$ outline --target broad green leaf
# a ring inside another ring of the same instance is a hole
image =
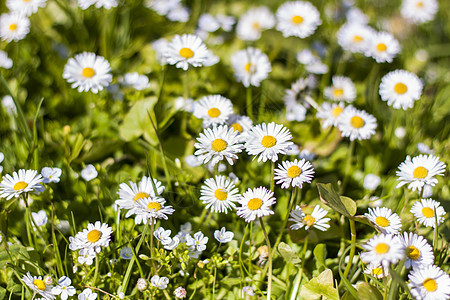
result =
[[[325,261],[327,254],[326,245],[324,244],[318,244],[314,249],[314,251],[313,252],[317,262],[318,262],[320,266],[322,266],[326,268]]]
[[[119,127],[119,134],[122,139],[127,142],[131,141],[143,135],[144,135],[147,141],[154,145],[157,145],[157,138],[151,124],[148,114],[153,115],[153,108],[157,101],[157,97],[149,97],[136,102],[131,108],[130,111],[126,114],[122,123]]]
[[[6,294],[6,289],[2,287],[0,287],[0,300],[4,299]]]
[[[349,198],[345,199],[345,204],[340,196],[336,192],[333,188],[331,184],[318,183],[317,185],[320,198],[322,202],[330,207],[334,210],[347,217],[350,218],[356,213],[356,205],[354,201]]]
[[[68,162],[69,164],[75,159],[78,157],[81,151],[85,145],[86,144],[86,140],[84,138],[82,134],[78,134],[74,145],[71,151],[70,158],[69,156]]]
[[[291,263],[295,265],[300,264],[301,261],[296,252],[287,244],[283,242],[281,242],[278,247],[278,250],[281,255],[285,260],[286,262]]]
[[[361,300],[379,300],[383,299],[383,297],[379,290],[375,287],[365,282],[364,282],[357,285],[357,291],[358,299]]]
[[[339,300],[339,294],[337,290],[333,284],[333,272],[329,269],[324,270],[319,276],[313,278],[307,283],[302,286],[300,294],[303,299],[308,299],[312,300],[319,299],[327,299],[332,300],[334,299]]]
[[[343,196],[340,196],[340,199],[344,205],[346,209],[351,216],[353,216],[356,214],[357,208],[355,201],[354,202],[351,198]]]

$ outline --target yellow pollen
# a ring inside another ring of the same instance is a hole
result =
[[[214,194],[217,199],[221,201],[223,201],[227,199],[227,192],[223,189],[217,189]]]
[[[211,147],[213,151],[220,152],[226,149],[227,147],[227,142],[225,140],[221,139],[215,139],[212,143]]]
[[[333,91],[333,95],[336,97],[342,97],[344,93],[343,89],[339,88],[335,88]]]
[[[187,48],[181,48],[179,52],[180,56],[185,57],[183,58],[188,59],[194,56],[194,52],[191,49]]]
[[[385,243],[380,243],[376,245],[374,249],[377,254],[384,254],[388,252],[390,248],[390,246]]]
[[[253,73],[254,71],[254,65],[251,63],[247,63],[245,66],[245,70],[249,73]]]
[[[10,30],[13,31],[17,30],[18,27],[17,24],[10,24],[9,27]]]
[[[361,36],[357,35],[356,34],[353,38],[353,41],[357,43],[359,43],[363,41],[363,38]]]
[[[400,83],[395,84],[394,89],[397,94],[403,94],[407,92],[407,86],[405,84],[398,82]]]
[[[298,24],[297,25],[302,23],[304,19],[302,18],[304,17],[299,16],[295,15],[297,16],[292,17],[292,21],[294,24]]]
[[[426,177],[428,174],[428,170],[425,168],[420,166],[420,167],[415,168],[415,170],[413,172],[413,177],[418,179],[422,179]]]
[[[427,218],[434,218],[435,214],[433,209],[429,207],[424,207],[422,210],[422,214]]]
[[[133,199],[134,199],[135,203],[136,202],[142,199],[149,198],[150,196],[150,195],[144,192],[138,192]]]
[[[359,116],[355,116],[353,117],[352,117],[350,122],[352,127],[356,128],[360,128],[364,126],[365,124],[364,120],[360,117]]]
[[[255,210],[259,209],[262,205],[263,203],[261,199],[257,198],[253,198],[249,200],[248,204],[248,208],[251,210]]]
[[[34,278],[33,283],[39,290],[44,291],[46,289],[46,285],[43,280],[39,279],[35,279]]]
[[[277,141],[275,137],[267,135],[262,138],[261,143],[265,148],[270,148],[276,145]]]
[[[91,230],[87,235],[87,240],[92,243],[94,243],[98,241],[101,237],[102,236],[102,232],[98,230],[94,229],[95,230]]]
[[[437,288],[437,284],[435,280],[431,278],[426,278],[423,283],[423,285],[427,291],[432,292],[436,290]]]
[[[377,225],[381,227],[385,227],[389,226],[390,223],[388,219],[384,217],[380,216],[378,216],[377,218],[376,216],[376,221],[375,221]]]
[[[288,177],[292,178],[296,178],[297,177],[301,174],[302,174],[302,170],[298,166],[294,165],[290,167],[289,167],[287,171],[287,173]]]
[[[83,77],[88,78],[92,78],[96,73],[94,69],[89,67],[85,67],[87,68],[83,68],[82,73]]]
[[[27,183],[23,181],[20,181],[16,183],[13,188],[15,189],[13,190],[17,190],[16,191],[25,189],[28,185]]]
[[[162,205],[160,203],[156,202],[149,202],[147,206],[148,209],[150,210],[154,210],[155,212],[160,210],[162,207]]]
[[[237,123],[235,123],[230,126],[230,127],[234,129],[234,130],[240,132],[238,133],[242,133],[243,129],[241,125]]]
[[[407,255],[410,259],[415,260],[419,259],[419,258],[421,254],[420,250],[418,250],[414,245],[413,247],[412,245],[407,248]]]
[[[373,268],[372,271],[372,275],[375,276],[379,276],[383,274],[383,272],[382,268]]]
[[[210,108],[208,111],[208,115],[212,118],[216,118],[220,116],[221,112],[218,108]]]
[[[378,51],[382,52],[386,51],[387,47],[384,43],[378,43],[376,47]]]
[[[333,108],[331,112],[332,114],[335,118],[339,116],[343,111],[343,108],[339,106],[338,106],[334,108]]]
[[[315,224],[315,218],[310,215],[306,215],[303,220],[303,223],[310,227]]]

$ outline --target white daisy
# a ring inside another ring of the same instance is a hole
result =
[[[396,109],[401,109],[405,110],[413,107],[415,101],[420,99],[422,93],[423,85],[422,81],[414,74],[404,70],[395,70],[382,77],[379,89],[379,93],[383,101],[387,101],[387,104]]]
[[[339,30],[337,34],[337,40],[339,45],[345,50],[349,51],[353,53],[363,53],[369,48],[369,44],[373,37],[376,33],[374,29],[366,25],[357,23],[345,23]]]
[[[397,214],[392,212],[391,209],[384,207],[375,207],[377,208],[369,209],[369,213],[365,213],[364,216],[379,229],[382,233],[389,234],[398,234],[402,227],[401,220]]]
[[[78,5],[84,10],[88,8],[92,5],[95,5],[96,8],[99,8],[104,7],[105,9],[109,9],[113,7],[117,7],[118,3],[117,0],[78,0]]]
[[[332,219],[328,218],[323,218],[327,215],[327,211],[323,209],[318,205],[315,206],[313,212],[310,214],[305,214],[301,208],[298,204],[295,209],[290,212],[290,218],[287,220],[294,222],[289,229],[296,230],[300,229],[304,227],[306,231],[307,230],[313,227],[322,231],[326,231],[331,226],[327,223]]]
[[[28,18],[22,15],[15,13],[10,13],[6,14],[0,14],[0,38],[4,41],[10,42],[13,41],[18,41],[24,39],[30,30],[30,22]]]
[[[110,64],[106,59],[101,56],[98,56],[94,53],[85,52],[75,55],[75,58],[70,58],[64,68],[63,77],[67,82],[72,83],[72,88],[78,88],[78,92],[91,91],[96,94],[111,83],[112,79]]]
[[[400,52],[401,48],[399,42],[395,39],[393,35],[387,32],[379,32],[374,34],[371,39],[367,49],[366,48],[365,56],[371,57],[375,59],[377,63],[381,63],[386,62],[391,63],[396,55]]]
[[[344,109],[341,116],[339,116],[338,127],[341,132],[342,136],[347,137],[352,141],[356,139],[361,140],[370,138],[374,134],[377,127],[377,123],[375,118],[371,115],[362,110],[358,110],[351,106],[349,106]]]
[[[261,36],[261,32],[268,29],[272,28],[275,24],[275,19],[273,15],[267,7],[262,6],[262,7],[253,8],[251,9],[241,16],[237,25],[236,30],[237,35],[240,39],[248,41],[253,41],[258,40]]]
[[[266,54],[259,49],[251,47],[247,48],[247,49],[238,51],[231,57],[231,61],[235,76],[238,82],[242,82],[245,87],[254,86],[259,86],[261,81],[267,78],[269,73],[271,72],[271,65],[268,58]]]
[[[166,220],[168,219],[167,215],[171,215],[175,210],[170,206],[165,206],[166,199],[159,197],[152,197],[150,198],[146,198],[140,199],[134,203],[133,207],[129,209],[125,217],[127,218],[134,214],[135,216],[134,220],[137,225],[142,223],[146,224],[149,220],[153,220],[153,222],[156,222],[156,219],[162,219]]]
[[[19,197],[22,193],[26,193],[31,192],[37,189],[42,181],[42,176],[34,170],[27,170],[21,169],[17,172],[14,172],[12,177],[10,174],[4,175],[0,184],[0,197],[8,200],[14,197]]]
[[[41,174],[43,177],[43,183],[52,183],[50,182],[58,183],[60,180],[59,176],[60,177],[62,173],[62,170],[59,168],[55,168],[45,167],[41,169]]]
[[[170,21],[177,22],[187,22],[189,19],[190,14],[188,8],[180,4],[170,10],[166,16]]]
[[[9,9],[11,12],[20,14],[24,15],[28,17],[34,13],[36,13],[39,7],[45,7],[46,5],[46,1],[48,0],[7,0],[6,4]]]
[[[276,29],[282,32],[284,37],[295,36],[301,38],[307,37],[313,34],[316,29],[321,23],[320,15],[317,9],[311,3],[302,1],[293,1],[291,2],[286,2],[279,7],[276,13],[276,16],[278,21]]]
[[[126,73],[124,77],[119,80],[120,81],[126,86],[129,86],[135,89],[140,91],[146,89],[150,86],[148,77],[144,75],[140,75],[139,73],[135,72],[131,73]]]
[[[229,178],[221,175],[212,178],[206,179],[204,184],[201,188],[201,195],[200,200],[206,205],[206,209],[211,209],[211,212],[216,212],[225,213],[236,208],[235,202],[239,200],[240,196],[238,190]]]
[[[215,239],[221,243],[226,243],[230,242],[233,238],[234,237],[234,233],[231,231],[226,231],[226,228],[222,226],[221,230],[216,230],[214,233],[214,235]]]
[[[255,155],[255,158],[258,157],[258,162],[263,161],[271,160],[274,162],[278,160],[278,154],[286,154],[286,148],[291,145],[293,145],[292,136],[289,130],[282,125],[272,122],[268,124],[264,123],[256,125],[249,131],[247,140],[245,144],[245,148],[249,155]]]
[[[217,19],[213,16],[211,14],[205,13],[200,16],[198,20],[198,26],[199,30],[209,32],[214,32],[218,30],[220,28],[220,24]]]
[[[439,158],[433,155],[423,155],[421,154],[412,158],[412,160],[410,156],[406,156],[406,160],[399,165],[399,171],[396,172],[396,175],[399,176],[400,183],[396,187],[398,188],[408,183],[408,188],[413,191],[417,190],[421,191],[425,184],[433,186],[439,181],[434,177],[438,175],[442,176],[444,174],[446,166],[444,163],[439,160]]]
[[[22,277],[22,281],[30,288],[32,289],[33,293],[36,293],[43,297],[44,299],[49,300],[55,299],[55,296],[52,292],[52,290],[53,286],[49,285],[47,285],[44,281],[41,276],[31,276],[30,272],[26,272],[28,273]]]
[[[130,209],[134,207],[134,203],[142,199],[155,197],[161,195],[165,188],[159,180],[153,179],[153,183],[151,178],[144,176],[138,184],[137,184],[129,180],[129,185],[125,183],[121,183],[119,186],[119,189],[117,193],[119,195],[119,199],[115,201],[115,204],[119,206],[119,208],[126,209]],[[156,188],[156,194],[154,193]]]
[[[418,300],[437,300],[450,299],[450,276],[437,266],[432,265],[424,268],[413,269],[411,273],[408,276],[410,283],[408,283],[413,297]]]
[[[411,213],[416,217],[418,222],[423,225],[427,227],[431,227],[436,228],[436,218],[437,220],[437,226],[444,222],[444,217],[443,217],[446,213],[444,209],[440,204],[440,203],[430,198],[428,199],[422,199],[414,204],[411,209]]]
[[[371,263],[369,263],[366,267],[364,271],[364,273],[368,274],[378,279],[380,279],[389,275],[389,269],[388,267],[384,267],[380,265],[375,265]]]
[[[216,19],[219,23],[221,28],[226,32],[228,32],[232,30],[233,26],[236,22],[236,20],[233,16],[229,16],[221,14],[217,14],[216,17]]]
[[[0,51],[0,66],[1,68],[10,69],[13,65],[13,60],[8,57],[7,53],[1,50]]]
[[[433,20],[438,10],[438,2],[435,0],[403,0],[401,7],[401,15],[405,18],[414,23],[424,23]]]
[[[290,89],[285,90],[285,95],[283,99],[286,107],[295,106],[295,104],[302,104],[305,108],[309,108],[311,106],[303,99],[306,95],[310,94],[311,90],[317,86],[317,82],[316,78],[312,75],[304,78],[299,79],[292,84]]]
[[[404,232],[403,235],[399,235],[400,241],[403,245],[406,250],[406,259],[405,264],[406,268],[423,268],[434,264],[434,255],[432,247],[430,246],[425,238],[415,233],[409,232]]]
[[[160,277],[157,275],[153,275],[151,279],[151,284],[155,287],[159,289],[166,289],[169,282],[169,279],[166,277]]]
[[[403,245],[399,242],[398,237],[393,235],[387,234],[381,234],[376,236],[375,236],[366,242],[362,247],[367,251],[360,254],[361,259],[363,262],[370,263],[377,265],[381,265],[384,267],[388,267],[390,263],[394,264],[400,260],[404,258],[404,249]]]
[[[342,101],[353,102],[356,97],[356,89],[351,79],[347,77],[343,76],[333,76],[332,81],[332,86],[324,88],[324,94],[325,98],[330,99],[336,101]]]
[[[344,104],[342,102],[340,103],[332,103],[324,102],[322,105],[320,110],[318,110],[316,115],[318,119],[323,119],[322,128],[326,128],[332,126],[337,126],[339,123],[339,118],[343,112],[345,108]]]
[[[67,300],[69,296],[72,296],[76,294],[76,290],[75,287],[71,286],[71,282],[72,283],[70,278],[66,276],[62,276],[58,281],[58,285],[52,288],[52,293],[55,295],[60,295],[61,299],[63,300]]]
[[[278,164],[278,168],[274,170],[275,175],[274,179],[277,184],[281,184],[281,188],[286,189],[290,187],[296,187],[302,188],[303,183],[311,183],[312,179],[313,179],[314,169],[310,162],[304,159],[300,160],[295,159],[293,162],[289,161],[284,161],[280,164]]]
[[[196,250],[197,251],[203,251],[206,249],[206,245],[209,239],[208,237],[204,236],[204,234],[200,231],[198,232],[196,232],[193,237],[191,235],[187,235],[186,238],[186,245],[191,248]]]
[[[248,189],[240,198],[239,202],[242,206],[237,208],[237,215],[245,219],[248,223],[264,216],[270,215],[275,213],[269,208],[276,203],[276,199],[273,192],[269,190],[264,187],[257,187],[259,188]]]
[[[209,96],[205,96],[198,101],[193,104],[193,115],[198,118],[203,120],[203,127],[215,126],[225,124],[228,118],[233,112],[233,106],[230,100],[220,95],[213,95]]]
[[[146,1],[145,6],[154,10],[160,15],[164,15],[163,16],[167,15],[170,11],[174,9],[180,5],[181,0],[150,0]]]
[[[69,248],[73,251],[81,249],[87,249],[96,253],[100,253],[102,247],[108,247],[110,240],[111,240],[112,228],[108,226],[108,224],[98,221],[94,223],[96,224],[89,223],[86,228],[82,232],[78,232],[74,237],[69,237],[70,244]]]
[[[168,63],[184,70],[188,69],[190,65],[194,67],[199,67],[203,65],[207,59],[209,54],[208,50],[204,43],[198,36],[190,34],[184,34],[181,36],[177,35],[168,43],[164,53],[164,55]]]
[[[252,128],[253,124],[252,120],[247,116],[243,115],[237,115],[234,114],[230,115],[226,122],[229,127],[232,128],[239,133],[239,137],[242,139],[246,138],[245,137],[247,132]]]
[[[234,164],[233,160],[238,158],[237,154],[242,151],[243,147],[238,137],[238,132],[232,128],[228,128],[225,124],[214,128],[206,128],[197,139],[198,143],[194,145],[197,150],[195,151],[194,155],[198,156],[203,162],[205,164],[211,161],[211,164],[214,165],[225,158],[230,165]]]

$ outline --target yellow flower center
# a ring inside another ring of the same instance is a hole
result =
[[[102,232],[98,230],[94,229],[95,230],[91,230],[87,235],[87,240],[92,243],[94,243],[98,241],[101,237],[102,236]]]
[[[208,111],[208,115],[212,118],[216,118],[220,116],[221,112],[218,108],[210,108]]]
[[[344,93],[343,89],[339,88],[335,88],[333,91],[334,96],[337,97],[342,97]]]
[[[422,6],[423,8],[423,2],[418,2],[416,5],[416,6],[421,8]]]
[[[9,27],[10,30],[13,31],[17,30],[18,27],[17,24],[10,24]]]
[[[353,37],[353,41],[357,43],[359,43],[363,41],[363,37],[359,36],[360,35],[356,35]]]
[[[211,147],[213,151],[220,152],[226,149],[227,147],[227,142],[225,140],[221,139],[215,139],[212,143]]]
[[[83,77],[88,78],[92,78],[96,73],[94,69],[89,67],[85,67],[87,68],[83,68],[82,73]]]
[[[389,226],[390,223],[388,219],[384,217],[380,216],[378,216],[377,218],[376,216],[376,221],[375,221],[377,225],[381,227],[385,227]]]
[[[216,196],[214,197],[221,201],[223,201],[227,199],[227,193],[224,189],[220,189],[220,188],[216,190],[214,195]]]
[[[254,65],[251,63],[247,63],[245,66],[245,70],[249,73],[253,73],[255,70]]]
[[[295,15],[297,16],[292,17],[292,21],[294,24],[298,24],[297,25],[302,23],[304,19],[302,18],[304,17],[299,16]]]
[[[435,214],[433,209],[429,207],[424,207],[422,210],[422,214],[427,218],[434,218]]]
[[[407,249],[407,255],[410,259],[415,260],[419,259],[421,252],[416,247],[411,245]]]
[[[238,133],[242,133],[243,129],[241,125],[237,123],[235,123],[231,125],[231,128],[235,129],[233,130],[240,132]]]
[[[372,271],[372,275],[375,276],[379,276],[383,274],[383,272],[382,268],[373,268]]]
[[[435,280],[431,278],[426,278],[423,283],[423,285],[427,291],[432,292],[436,290],[437,288],[437,284]]]
[[[277,142],[276,138],[272,136],[267,135],[262,138],[261,143],[265,148],[270,148],[274,146]]]
[[[150,195],[144,192],[138,192],[133,199],[134,199],[135,202],[140,201],[138,200],[144,199],[150,197]]]
[[[258,22],[254,22],[252,25],[252,28],[258,30],[260,30],[261,27],[259,23]]]
[[[16,191],[25,189],[28,185],[27,183],[23,181],[20,181],[16,183],[13,188],[15,189],[13,190],[17,190]]]
[[[416,168],[415,169],[413,172],[413,177],[418,179],[422,179],[426,177],[428,174],[428,170],[425,168],[421,166]]]
[[[148,209],[150,210],[154,210],[155,212],[160,210],[162,207],[162,205],[160,203],[156,202],[149,202],[147,206]]]
[[[374,249],[377,254],[384,254],[388,252],[390,248],[390,246],[385,243],[380,243],[376,245]]]
[[[179,52],[180,56],[185,57],[183,58],[188,59],[194,56],[194,52],[189,48],[181,48]]]
[[[302,172],[301,168],[297,167],[299,166],[294,165],[290,167],[289,167],[287,171],[287,173],[288,177],[293,178],[298,177]]]
[[[355,128],[360,128],[364,126],[365,124],[364,120],[361,117],[357,116],[353,116],[350,122],[352,127],[353,126]]]
[[[335,118],[339,116],[343,111],[343,108],[339,106],[338,106],[334,108],[333,108],[331,112],[332,114]]]
[[[310,215],[306,215],[303,220],[303,223],[310,227],[315,224],[315,218]]]
[[[387,47],[384,43],[378,43],[376,47],[378,51],[382,52],[386,51]]]
[[[407,92],[407,86],[405,84],[398,82],[400,83],[395,84],[394,89],[397,94],[403,94]]]
[[[248,208],[251,210],[255,210],[259,209],[262,205],[263,203],[261,199],[257,198],[253,198],[249,200],[248,204]]]
[[[34,278],[33,283],[39,290],[44,291],[46,289],[46,285],[43,280],[39,279],[35,279]]]

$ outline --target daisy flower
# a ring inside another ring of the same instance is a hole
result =
[[[13,65],[13,60],[8,57],[7,53],[1,50],[0,51],[0,66],[1,68],[10,69]]]
[[[409,288],[410,286],[412,296],[416,299],[425,300],[433,300],[450,299],[450,276],[443,271],[437,266],[432,265],[427,267],[419,269],[413,269],[411,273],[408,276],[410,283],[408,283]]]
[[[206,205],[206,209],[211,209],[211,212],[216,212],[225,213],[236,208],[235,202],[239,200],[240,195],[238,190],[229,178],[221,175],[212,178],[206,179],[204,184],[201,188],[201,195],[200,200]]]
[[[354,84],[350,78],[343,76],[333,76],[332,81],[332,86],[324,88],[324,94],[325,98],[336,101],[342,101],[353,102],[356,97],[356,90]]]
[[[362,262],[371,263],[377,265],[381,265],[384,267],[388,267],[390,263],[394,264],[400,260],[404,258],[404,249],[403,245],[399,242],[398,237],[393,235],[387,234],[382,234],[375,236],[366,242],[362,247],[367,251],[360,254]]]
[[[196,232],[193,237],[191,235],[187,235],[186,238],[186,245],[191,248],[196,250],[197,251],[203,251],[206,249],[206,245],[209,239],[208,237],[204,236],[204,234],[200,231],[198,232]]]
[[[428,199],[422,199],[414,204],[411,209],[411,213],[416,217],[418,222],[423,225],[427,227],[431,227],[436,228],[436,218],[438,227],[444,220],[443,216],[446,214],[444,208],[440,204],[440,203],[430,198]]]
[[[91,91],[96,94],[104,88],[108,86],[112,80],[111,70],[109,62],[101,56],[98,56],[94,53],[85,52],[75,55],[75,58],[70,58],[64,68],[63,77],[67,82],[72,83],[71,88],[78,88],[78,92]]]
[[[301,208],[298,204],[295,209],[291,211],[289,221],[295,222],[290,227],[290,229],[295,230],[300,229],[304,227],[306,231],[307,230],[313,227],[322,231],[326,231],[331,226],[327,223],[332,219],[328,218],[323,218],[327,215],[327,211],[323,209],[318,205],[315,206],[313,212],[310,214],[305,214]]]
[[[137,184],[129,180],[129,185],[125,183],[121,183],[119,186],[119,189],[117,193],[119,195],[119,199],[115,201],[115,204],[119,206],[119,208],[126,209],[130,209],[134,207],[134,203],[138,201],[146,198],[150,198],[158,196],[162,194],[165,188],[159,180],[153,179],[153,183],[151,178],[144,176],[138,184]],[[156,194],[154,193],[156,188]]]
[[[357,23],[345,23],[339,30],[337,34],[337,40],[339,45],[345,50],[349,51],[353,53],[364,53],[369,46],[369,44],[376,32],[370,27],[366,25]]]
[[[275,213],[269,208],[276,203],[276,199],[273,192],[269,190],[264,187],[257,187],[259,188],[248,189],[240,198],[239,202],[242,206],[237,208],[237,215],[245,219],[248,223],[253,221],[257,218],[270,215]]]
[[[55,295],[52,292],[52,290],[53,286],[49,285],[47,285],[44,281],[41,276],[31,276],[30,272],[26,272],[28,273],[22,277],[22,281],[34,292],[32,293],[36,293],[43,297],[44,299],[49,300],[55,299]]]
[[[281,189],[286,189],[290,187],[296,187],[302,188],[302,183],[311,183],[312,179],[313,179],[314,169],[310,162],[304,159],[300,160],[295,159],[293,162],[289,161],[284,161],[280,164],[278,164],[278,168],[274,170],[275,175],[274,179],[277,184],[281,184]]]
[[[228,128],[225,124],[214,128],[206,128],[197,139],[198,143],[193,144],[197,150],[194,154],[205,164],[211,161],[212,166],[221,161],[225,158],[230,165],[234,164],[233,160],[238,158],[237,154],[242,151],[243,147],[238,137],[238,132],[232,128]]]
[[[214,235],[215,239],[221,243],[226,243],[230,242],[233,238],[234,237],[234,233],[231,231],[226,231],[226,228],[222,226],[221,230],[216,230],[214,233]]]
[[[383,101],[387,101],[387,104],[396,109],[401,109],[405,110],[413,107],[414,101],[419,100],[422,94],[423,84],[421,80],[414,74],[404,70],[395,70],[385,75],[381,80],[379,88],[379,93]]]
[[[398,188],[408,183],[408,188],[413,191],[417,190],[420,192],[426,183],[427,184],[433,186],[439,181],[434,177],[438,175],[442,176],[444,174],[446,166],[444,163],[439,160],[439,158],[433,155],[421,155],[412,158],[409,156],[406,157],[406,160],[399,165],[399,171],[396,172],[396,175],[399,176],[400,183],[396,187]]]
[[[84,10],[88,8],[92,5],[95,5],[96,8],[99,8],[104,7],[105,9],[109,9],[113,7],[117,7],[118,3],[117,0],[78,0],[78,5]]]
[[[190,65],[194,67],[200,67],[204,65],[208,58],[209,54],[208,50],[204,43],[198,36],[190,34],[183,34],[182,36],[176,35],[167,45],[164,55],[168,63],[182,69],[186,71]]]
[[[398,234],[401,229],[402,223],[401,225],[401,220],[397,214],[392,212],[391,209],[384,207],[377,207],[373,209],[369,208],[369,213],[365,213],[365,215],[370,222],[375,225],[377,229],[379,229],[382,233],[389,234]]]
[[[111,240],[112,228],[107,225],[109,224],[102,223],[98,220],[95,224],[89,223],[86,228],[82,232],[78,232],[74,237],[69,237],[70,244],[69,248],[73,251],[81,249],[87,249],[93,252],[100,253],[102,247],[108,247],[110,240]]]
[[[30,22],[28,18],[22,15],[15,13],[10,13],[6,14],[0,14],[0,38],[4,41],[9,42],[14,41],[18,41],[24,39],[30,30]]]
[[[271,72],[271,65],[268,58],[266,54],[259,49],[251,47],[237,52],[231,57],[231,61],[235,76],[238,82],[242,82],[245,87],[254,86],[259,86],[261,81],[267,78],[269,73]]]
[[[258,40],[261,36],[261,31],[269,29],[275,26],[275,19],[273,15],[267,7],[262,6],[262,7],[253,8],[248,11],[242,15],[237,25],[236,30],[237,35],[240,39],[248,41],[253,41]]]
[[[418,24],[427,22],[433,20],[438,10],[438,2],[435,0],[403,0],[401,7],[401,15],[413,23],[417,23]]]
[[[129,209],[125,217],[127,218],[131,216],[131,215],[135,215],[135,224],[138,225],[142,223],[146,224],[149,220],[153,220],[153,222],[156,222],[156,219],[162,219],[166,220],[168,219],[167,215],[171,215],[175,210],[170,206],[164,206],[166,200],[160,197],[153,197],[147,198],[140,199],[134,203],[133,208]]]
[[[193,115],[198,118],[203,120],[203,127],[215,126],[224,124],[228,118],[233,112],[233,106],[230,100],[220,95],[212,95],[210,96],[206,96],[202,98],[197,102],[194,103],[193,108]]]
[[[302,1],[294,1],[290,2],[286,2],[278,8],[276,15],[278,21],[276,29],[282,32],[284,37],[295,36],[301,38],[307,37],[313,34],[316,29],[321,23],[320,15],[317,9],[311,3]]]
[[[232,128],[239,133],[239,137],[244,137],[247,132],[253,127],[253,123],[251,119],[247,116],[243,115],[239,115],[231,114],[227,120],[226,124],[231,128]]]
[[[326,128],[332,126],[338,126],[340,118],[345,108],[344,104],[342,102],[338,103],[330,103],[326,102],[321,105],[321,109],[317,111],[316,117],[323,120],[322,124],[322,128]]]
[[[31,192],[37,189],[42,181],[42,176],[34,170],[27,170],[21,169],[17,172],[14,172],[12,177],[10,174],[4,175],[0,184],[0,197],[8,200],[14,197],[19,197],[22,193],[26,193]]]
[[[278,154],[286,154],[286,148],[293,145],[292,136],[289,130],[282,125],[272,122],[268,124],[264,123],[256,125],[249,131],[247,140],[245,144],[245,148],[249,155],[255,155],[255,158],[258,157],[258,162],[263,161],[271,160],[274,162],[278,160]]]
[[[430,246],[425,238],[415,233],[409,232],[404,232],[403,235],[399,235],[400,241],[403,245],[406,250],[406,259],[405,264],[406,268],[423,268],[434,264],[434,255],[432,247]]]
[[[311,90],[315,88],[317,84],[317,81],[313,75],[311,75],[305,78],[301,78],[292,84],[290,89],[285,90],[285,95],[283,99],[286,107],[294,106],[296,104],[301,104],[305,106],[303,107],[309,108],[309,103],[305,102],[304,97],[309,94],[310,94]]]
[[[34,13],[36,13],[39,7],[45,7],[46,5],[46,1],[48,0],[7,0],[6,5],[9,9],[11,12],[20,14],[24,15],[28,17]]]
[[[371,263],[369,263],[366,267],[364,271],[364,273],[368,274],[378,279],[380,279],[389,275],[389,269],[388,267],[384,267],[380,265],[375,265]]]
[[[374,134],[377,127],[377,123],[375,118],[371,115],[362,110],[358,110],[352,106],[349,106],[344,109],[341,116],[339,116],[338,127],[341,132],[342,136],[347,137],[352,141],[356,139],[361,140],[368,139]]]
[[[395,39],[393,35],[387,32],[378,32],[372,36],[371,40],[365,53],[366,56],[371,57],[375,59],[377,63],[381,63],[385,62],[392,63],[393,59],[401,50],[399,42]]]
[[[76,289],[72,286],[71,285],[71,280],[70,278],[66,276],[62,276],[58,281],[58,285],[52,288],[52,293],[55,295],[60,295],[61,299],[63,300],[67,300],[69,296],[72,296],[76,294]]]

